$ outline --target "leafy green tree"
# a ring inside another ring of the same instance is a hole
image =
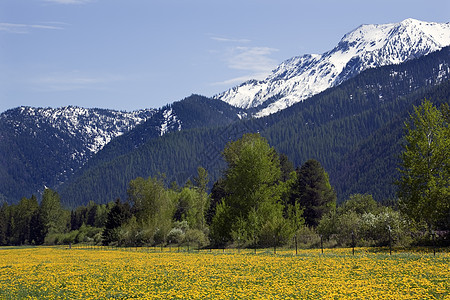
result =
[[[304,216],[306,225],[316,227],[323,215],[334,209],[336,205],[336,195],[330,184],[328,175],[318,161],[311,159],[304,163],[297,172],[297,181],[292,188],[291,201],[290,205],[295,205],[295,203],[300,203],[300,207],[304,209]]]
[[[246,216],[252,207],[254,207],[265,200],[274,197],[279,197],[275,188],[276,183],[280,180],[281,173],[279,159],[274,149],[270,147],[266,139],[261,138],[259,134],[245,134],[241,139],[228,144],[224,150],[223,154],[228,165],[225,178],[225,186],[229,195],[226,199],[227,204],[231,207],[233,216]]]
[[[43,194],[42,200],[39,207],[39,220],[42,227],[42,233],[41,237],[46,237],[50,234],[59,234],[65,232],[70,221],[70,213],[62,208],[59,194],[57,192],[50,189],[46,188]]]
[[[376,213],[378,210],[378,205],[377,203],[370,194],[353,194],[337,209],[341,212],[355,211],[357,214],[372,213]]]
[[[255,240],[261,236],[263,227],[265,233],[278,230],[275,225],[275,220],[278,216],[283,215],[283,206],[278,204],[283,190],[280,184],[281,174],[280,163],[278,155],[273,148],[269,146],[268,142],[258,134],[245,134],[242,138],[234,142],[229,143],[224,150],[223,154],[228,165],[223,183],[225,196],[220,204],[216,206],[216,212],[211,225],[211,236],[216,243],[222,243],[231,239],[242,238]],[[269,233],[273,238],[273,232]],[[263,209],[269,207],[273,209]],[[269,226],[270,221],[273,226]]]
[[[260,222],[260,228],[257,228],[258,240],[258,244],[261,246],[280,246],[287,243],[292,236],[294,232],[293,224],[288,219],[284,218],[283,214],[284,208],[282,204],[278,202],[270,201],[266,201],[259,206],[257,211]]]
[[[399,204],[401,211],[417,222],[425,222],[429,230],[440,228],[449,230],[450,210],[450,135],[448,105],[444,104],[441,111],[426,100],[419,107],[414,107],[414,114],[410,116],[410,122],[405,123],[405,145],[401,156],[400,169],[401,177],[398,183],[398,190]]]
[[[356,194],[351,196],[335,210],[331,211],[323,216],[317,228],[318,233],[322,235],[326,239],[332,238],[340,246],[350,246],[353,241],[352,234],[355,239],[357,245],[364,246],[385,246],[389,244],[389,234],[393,243],[404,245],[410,243],[410,229],[409,224],[405,219],[403,215],[389,207],[381,207],[374,201],[371,195],[365,194]]]
[[[175,191],[165,188],[162,178],[152,177],[146,179],[139,177],[129,183],[128,196],[130,201],[133,205],[133,209],[137,225],[145,236],[143,240],[148,243],[159,242],[164,242],[166,237],[172,226],[173,219],[176,209],[177,195]]]
[[[210,226],[210,236],[213,242],[218,246],[222,246],[228,241],[232,239],[231,232],[231,226],[232,222],[238,222],[233,217],[231,212],[231,208],[227,204],[224,198],[220,203],[216,205],[215,213]]]
[[[207,171],[202,167],[198,167],[197,171],[197,175],[194,179],[195,187],[198,194],[198,202],[195,206],[198,211],[197,221],[198,219],[200,225],[198,229],[203,230],[206,226],[206,215],[208,211],[210,204],[210,200],[209,196],[207,192],[209,180],[209,175]]]
[[[175,218],[179,221],[183,221],[184,220],[188,222],[190,228],[202,230],[205,225],[205,219],[204,215],[205,211],[205,199],[207,199],[207,195],[202,197],[199,191],[194,188],[184,187],[179,194],[178,205]]]

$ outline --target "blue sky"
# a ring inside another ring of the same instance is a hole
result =
[[[318,0],[314,1],[290,0],[111,0],[0,0],[0,112],[19,106],[56,107],[70,105],[128,110],[159,107],[184,98],[193,93],[212,96],[251,78],[262,79],[277,65],[290,57],[312,53],[322,53],[333,48],[345,34],[362,24],[376,24],[398,22],[410,17],[425,21],[450,22],[450,0],[372,0]]]

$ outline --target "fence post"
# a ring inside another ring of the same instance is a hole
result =
[[[354,233],[352,230],[352,252],[354,257],[355,251],[354,253],[355,244]]]
[[[436,252],[436,247],[435,236],[435,232],[436,231],[432,230],[432,234],[433,248],[433,256],[435,256]]]
[[[392,243],[391,232],[391,228],[388,224],[389,238],[389,245],[390,255],[392,255]]]
[[[274,256],[276,253],[276,238],[274,234]]]
[[[298,254],[298,247],[297,236],[297,232],[294,236],[295,242],[295,248],[296,252],[295,252],[297,256]]]
[[[324,236],[320,235],[321,245],[321,252],[323,255],[323,237]]]

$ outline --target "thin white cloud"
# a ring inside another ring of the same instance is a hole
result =
[[[0,23],[0,31],[8,32],[9,33],[24,34],[29,33],[34,29],[55,30],[61,30],[65,28],[61,26],[63,24],[61,23],[51,25],[33,24],[29,24],[7,23]],[[47,23],[50,24],[52,23]]]
[[[248,39],[239,39],[229,38],[214,36],[212,36],[211,39],[215,41],[221,42],[232,43],[248,43],[252,41]]]
[[[46,2],[58,4],[85,4],[93,1],[91,0],[43,0]]]
[[[32,83],[37,90],[49,92],[70,91],[92,89],[103,89],[112,83],[123,80],[122,76],[111,74],[90,74],[77,71],[73,71],[71,72],[61,72],[44,75],[41,76],[32,80]]]
[[[222,44],[228,43],[227,47],[220,50],[211,51],[211,53],[219,54],[226,67],[230,69],[239,71],[235,77],[218,82],[211,83],[214,85],[221,85],[228,86],[241,83],[251,79],[261,80],[267,77],[276,66],[278,63],[275,59],[271,58],[272,54],[278,51],[278,49],[269,47],[264,47],[248,46],[252,41],[248,39],[232,38],[214,35],[209,38]]]
[[[235,85],[246,81],[252,79],[260,80],[265,79],[276,66],[277,65],[277,61],[269,56],[279,50],[275,48],[265,47],[248,47],[236,46],[228,48],[223,56],[224,61],[229,69],[238,70],[242,73],[247,73],[244,75],[240,75],[230,79],[212,83],[212,85],[221,85],[226,86]]]
[[[242,70],[246,70],[254,72],[270,72],[276,64],[277,62],[273,59],[269,57],[274,52],[278,51],[278,49],[266,47],[242,47],[238,46],[240,47],[235,47],[229,50],[227,58],[228,67],[233,69]]]

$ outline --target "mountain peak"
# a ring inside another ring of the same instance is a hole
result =
[[[330,87],[335,86],[367,69],[392,64],[396,64],[431,53],[450,45],[450,23],[444,23],[426,22],[409,18],[398,23],[378,24],[369,24],[361,25],[344,36],[335,48],[320,55],[314,54],[309,54],[289,59],[280,64],[264,81],[248,81],[214,97],[237,107],[257,110],[255,116],[260,117],[274,113],[321,92]]]

